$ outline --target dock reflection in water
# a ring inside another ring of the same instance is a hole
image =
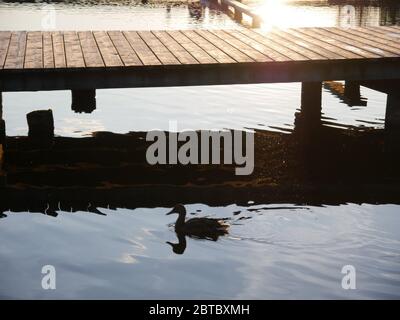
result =
[[[77,138],[55,137],[53,146],[39,148],[30,142],[28,137],[7,137],[7,155],[5,165],[7,176],[7,186],[2,193],[4,197],[0,205],[0,209],[22,211],[26,210],[55,212],[60,208],[76,211],[104,206],[132,208],[157,205],[172,207],[178,202],[205,202],[216,205],[227,205],[231,203],[246,203],[249,198],[259,203],[274,202],[337,203],[354,202],[399,202],[396,185],[400,177],[397,152],[389,147],[385,130],[373,129],[360,131],[324,126],[323,121],[304,117],[299,113],[296,128],[292,134],[257,130],[255,136],[255,155],[254,172],[248,176],[235,176],[235,165],[149,165],[146,160],[146,149],[152,143],[145,140],[146,133],[115,134],[104,132],[96,133],[93,137]],[[365,193],[367,184],[370,192]]]

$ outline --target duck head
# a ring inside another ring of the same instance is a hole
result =
[[[186,211],[185,207],[181,204],[176,204],[178,205],[175,205],[173,209],[165,215],[175,214],[174,213],[179,215],[181,217],[185,217],[186,215]]]

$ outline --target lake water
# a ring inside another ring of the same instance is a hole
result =
[[[235,205],[214,208],[201,204],[187,206],[188,212],[200,216],[230,218],[231,229],[230,235],[215,241],[187,239],[187,248],[181,256],[173,253],[166,241],[177,242],[172,226],[173,216],[166,216],[167,208],[126,210],[121,208],[116,211],[99,208],[106,216],[83,212],[69,213],[60,211],[57,218],[37,213],[11,213],[0,221],[0,253],[1,281],[0,298],[211,298],[255,299],[278,298],[400,298],[400,243],[398,206],[388,205],[361,205],[349,204],[341,206],[307,207],[297,207],[293,205],[268,205],[241,207]],[[54,265],[57,274],[56,290],[43,290],[41,286],[41,268],[45,265]],[[356,290],[344,290],[341,286],[342,277],[341,270],[344,265],[353,265],[356,269]]]
[[[82,212],[70,213],[60,210],[57,218],[37,213],[4,212],[5,216],[0,222],[0,298],[256,298],[400,298],[400,206],[387,204],[375,205],[350,203],[339,206],[313,206],[278,205],[209,207],[205,204],[192,204],[187,206],[189,213],[227,218],[231,226],[230,234],[215,242],[188,238],[185,252],[181,255],[174,254],[166,241],[177,242],[172,226],[175,216],[164,216],[168,208],[139,208],[135,210],[99,208],[106,216]],[[97,90],[97,108],[92,114],[78,114],[71,111],[70,92],[3,93],[4,115],[7,125],[7,136],[27,135],[26,113],[34,110],[53,108],[56,135],[82,137],[97,131],[125,132],[168,128],[169,120],[178,121],[178,129],[256,128],[291,132],[294,126],[294,115],[300,104],[300,83],[223,86]],[[24,3],[0,1],[0,30],[35,30],[48,28],[42,18],[55,11],[55,29],[83,30],[88,29],[174,29],[207,28],[241,28],[227,16],[203,2],[203,7],[189,8],[187,4],[175,5],[111,1],[96,2],[72,1],[57,3]],[[261,28],[301,26],[370,25],[399,23],[399,7],[367,6],[349,10],[340,5],[328,5],[321,1],[309,1],[307,5],[277,1],[251,4],[264,12],[267,22]],[[384,124],[386,95],[363,87],[360,94],[367,100],[367,106],[347,106],[327,89],[323,90],[323,117],[332,125],[355,128],[382,128]],[[57,289],[45,291],[41,287],[41,267],[50,264],[57,269]],[[355,266],[357,273],[357,290],[342,290],[342,267],[346,265]]]

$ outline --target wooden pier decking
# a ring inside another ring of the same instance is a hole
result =
[[[267,31],[245,29],[229,30],[124,31],[44,32],[0,32],[0,92],[16,91],[65,90],[84,89],[200,85],[287,82],[318,82],[326,80],[383,80],[398,79],[400,74],[400,27],[374,27],[349,29],[331,28],[303,28]]]

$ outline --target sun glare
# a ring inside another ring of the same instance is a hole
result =
[[[320,25],[327,26],[334,25],[335,21],[334,12],[323,10],[317,14],[315,14],[315,9],[310,11],[310,8],[305,6],[294,6],[287,0],[264,0],[257,8],[256,10],[262,18],[263,22],[261,28],[264,30],[270,30],[275,27],[281,28],[298,27],[303,26],[301,27]]]

